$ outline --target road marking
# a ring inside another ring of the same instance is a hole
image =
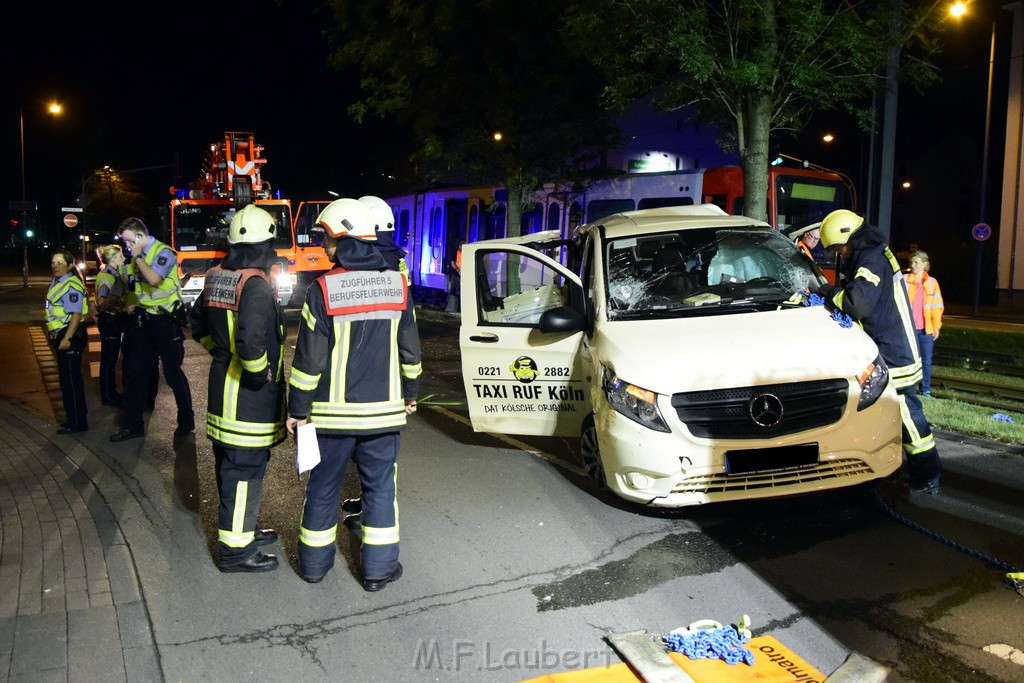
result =
[[[582,477],[586,476],[585,471],[579,467],[563,461],[543,451],[537,449],[517,439],[502,434],[486,433],[488,435],[516,449],[526,452],[566,471]],[[430,405],[428,408],[462,424],[472,427],[469,419],[445,408],[438,406]]]
[[[986,646],[983,649],[984,651],[995,655],[1018,665],[1024,666],[1024,652],[1016,648],[1006,644],[999,643]]]

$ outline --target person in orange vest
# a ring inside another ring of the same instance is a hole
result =
[[[931,376],[934,341],[938,339],[940,334],[942,314],[944,310],[942,295],[936,279],[930,275],[930,261],[927,253],[919,250],[910,254],[910,271],[904,274],[908,295],[911,305],[914,325],[921,355],[923,374],[919,392],[926,396],[931,396]]]

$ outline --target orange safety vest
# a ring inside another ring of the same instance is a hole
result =
[[[912,307],[916,296],[918,286],[923,285],[924,298],[923,303],[923,314],[926,333],[932,334],[941,328],[941,319],[944,308],[941,292],[936,279],[927,273],[923,273],[920,282],[914,272],[904,273],[904,279],[907,285],[908,297]]]

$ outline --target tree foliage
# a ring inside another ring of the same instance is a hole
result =
[[[360,98],[349,110],[358,121],[368,116],[394,116],[412,126],[420,142],[417,160],[425,180],[504,185],[508,192],[508,235],[518,234],[523,202],[541,180],[572,175],[578,169],[599,167],[604,151],[618,140],[600,100],[603,83],[597,68],[581,56],[570,53],[561,34],[561,4],[513,0],[459,0],[363,2],[359,0],[327,0],[335,20],[327,34],[332,43],[331,63],[338,68],[356,67],[360,75]]]
[[[96,230],[114,232],[118,224],[125,218],[133,216],[152,219],[151,214],[150,203],[145,196],[136,186],[130,177],[106,165],[89,176],[83,185],[84,194],[89,199],[84,205],[84,213],[90,227]]]
[[[718,125],[727,135],[723,147],[735,146],[744,165],[746,215],[765,220],[769,137],[773,128],[798,128],[814,111],[840,107],[859,114],[866,94],[879,87],[890,45],[915,44],[916,57],[907,60],[906,75],[921,84],[932,74],[926,58],[935,48],[926,38],[934,28],[935,16],[930,7],[905,9],[900,35],[889,35],[890,7],[903,11],[899,2],[891,4],[853,0],[576,0],[567,13],[566,24],[579,49],[606,73],[609,82],[604,94],[607,105],[621,108],[638,97],[652,94],[657,107],[670,110],[691,104],[701,119]]]

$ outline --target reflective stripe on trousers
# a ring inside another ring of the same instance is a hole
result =
[[[934,438],[919,398],[916,394],[916,386],[898,390],[903,439],[903,448],[906,454],[911,484],[923,484],[938,479],[941,474],[941,465]]]
[[[270,449],[247,449],[233,448],[214,442],[213,446],[219,495],[217,560],[220,565],[231,565],[240,563],[256,553],[258,549],[254,541],[258,513],[262,495],[262,487]]]
[[[355,461],[360,477],[362,505],[363,541],[361,551],[361,564],[364,578],[376,579],[389,575],[397,564],[399,552],[398,506],[396,496],[396,460],[400,436],[395,432],[368,436],[334,436],[318,434],[321,462],[312,471],[308,480],[298,547],[300,570],[306,576],[322,576],[333,566],[336,552],[334,537],[337,528],[341,486],[349,459]]]

